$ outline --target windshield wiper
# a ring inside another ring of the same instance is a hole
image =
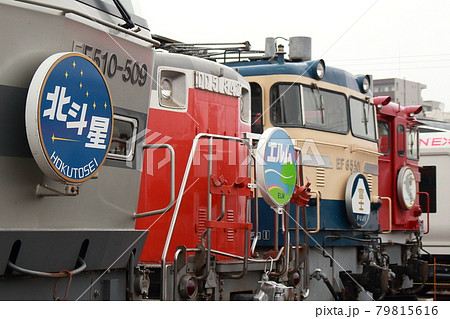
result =
[[[318,86],[314,82],[313,86],[315,90],[316,90],[318,94],[319,100],[315,99],[316,105],[316,110],[320,110],[321,114],[321,118],[322,124],[325,124],[324,113],[325,110],[323,97]]]
[[[113,0],[113,1],[116,6],[122,17],[125,22],[126,23],[119,26],[126,28],[127,29],[131,29],[135,27],[135,25],[131,18],[130,14],[128,12],[119,0]]]
[[[361,120],[362,123],[364,123],[365,131],[366,136],[369,132],[368,133],[369,126],[368,128],[369,119],[368,114],[370,107],[370,103],[368,99],[366,99],[363,103],[363,115],[362,113],[363,118]],[[366,107],[367,105],[367,109]]]

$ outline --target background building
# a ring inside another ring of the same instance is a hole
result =
[[[409,81],[404,79],[392,78],[384,79],[374,80],[374,96],[390,96],[392,102],[398,103],[403,106],[410,105],[419,105],[423,104],[422,93],[421,95],[422,90],[426,88],[426,85],[416,82]]]
[[[445,105],[441,102],[432,100],[423,101],[422,96],[422,90],[427,88],[427,86],[418,82],[409,81],[404,79],[392,78],[385,79],[378,79],[374,80],[374,96],[390,96],[392,101],[403,106],[414,105],[423,105],[423,111],[417,116],[419,117],[433,119],[443,121],[450,121],[450,113],[444,112]]]

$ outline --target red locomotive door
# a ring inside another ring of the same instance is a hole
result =
[[[383,154],[379,159],[379,197],[389,197],[393,202],[394,189],[392,180],[392,176],[394,176],[393,165],[393,153],[391,150],[393,142],[393,137],[391,131],[391,123],[388,121],[379,119],[378,122],[379,144],[379,152]],[[380,229],[385,231],[390,229],[389,212],[389,207],[385,201],[383,204],[379,212],[379,219]]]
[[[245,244],[245,230],[251,227],[246,223],[246,196],[250,194],[247,185],[249,181],[241,179],[247,176],[247,148],[237,141],[218,138],[200,138],[191,163],[188,163],[194,139],[199,134],[238,137],[242,136],[239,114],[240,100],[236,97],[198,89],[189,88],[188,104],[183,112],[159,109],[150,109],[148,123],[147,144],[156,143],[150,138],[157,132],[159,140],[171,145],[175,152],[175,197],[177,201],[180,197],[180,191],[182,187],[182,201],[173,205],[167,212],[148,217],[137,219],[136,225],[137,229],[149,229],[149,235],[141,258],[143,262],[160,262],[163,250],[170,235],[170,244],[166,261],[172,261],[176,247],[181,245],[190,248],[207,243],[208,237],[205,232],[208,226],[212,228],[210,237],[212,250],[243,256]],[[165,150],[158,149],[145,151],[141,187],[141,192],[138,213],[151,211],[165,206],[170,200],[169,192],[170,168]],[[172,234],[168,233],[177,204],[180,206]],[[189,171],[183,188],[183,180],[187,167]],[[216,259],[225,259],[219,254]]]

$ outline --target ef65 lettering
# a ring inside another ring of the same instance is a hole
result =
[[[353,160],[342,158],[336,158],[336,169],[339,170],[347,170],[353,172],[360,172],[360,162],[356,161],[358,160]]]

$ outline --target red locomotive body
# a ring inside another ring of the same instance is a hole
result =
[[[149,149],[145,152],[142,172],[140,196],[137,216],[143,213],[151,216],[137,219],[136,229],[149,229],[147,241],[141,256],[141,262],[157,264],[173,261],[176,248],[181,245],[189,249],[193,249],[202,243],[209,243],[212,250],[234,255],[243,256],[249,244],[249,235],[250,225],[246,202],[251,193],[248,184],[250,183],[247,158],[250,149],[239,140],[250,128],[248,121],[249,104],[248,93],[245,82],[231,70],[212,62],[179,55],[159,54],[157,60],[163,65],[158,70],[158,87],[152,91],[155,97],[149,111],[145,144],[171,144],[175,155],[172,159],[167,149]],[[174,97],[169,99],[164,96],[171,90]],[[189,66],[193,61],[197,63],[195,71]],[[222,77],[218,75],[225,70],[229,71]],[[171,174],[174,174],[173,185],[171,183]],[[170,168],[174,163],[174,173]],[[172,67],[176,64],[185,67]],[[171,187],[174,196],[171,200]],[[156,210],[163,210],[156,213],[150,213]]]
[[[380,229],[385,232],[389,232],[397,230],[420,230],[420,224],[419,217],[422,211],[419,205],[418,192],[418,183],[420,182],[418,146],[418,134],[417,127],[418,123],[411,114],[417,114],[421,112],[423,106],[413,106],[403,107],[398,104],[390,102],[390,98],[382,97],[375,97],[374,102],[378,106],[379,152],[383,154],[379,159],[379,177],[380,183],[379,196],[386,200],[389,198],[390,204],[384,203],[379,212]]]

